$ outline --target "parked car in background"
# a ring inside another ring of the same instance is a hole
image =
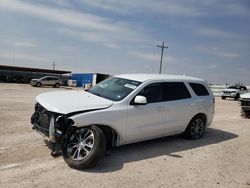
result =
[[[59,77],[51,76],[46,76],[44,77],[43,77],[39,79],[32,79],[30,84],[33,86],[39,87],[44,86],[52,86],[57,88],[61,86],[62,84],[62,82]]]
[[[222,90],[221,95],[221,97],[223,100],[227,98],[234,98],[234,100],[238,100],[239,99],[241,94],[243,94],[247,92],[247,87],[245,86],[230,86],[227,88]]]
[[[67,85],[70,87],[76,87],[77,86],[77,82],[78,81],[74,80],[71,79],[67,81]]]
[[[192,139],[198,139],[202,137],[206,127],[211,124],[214,114],[214,107],[215,103],[213,94],[205,81],[201,79],[184,76],[144,74],[129,74],[125,75],[120,75],[109,78],[103,81],[86,91],[60,91],[43,93],[36,97],[35,111],[31,118],[32,127],[48,137],[53,146],[53,151],[62,151],[64,159],[68,165],[74,168],[86,168],[94,166],[104,153],[112,147],[156,138],[176,134],[183,133],[185,137]]]
[[[250,93],[245,93],[246,94],[242,94],[240,97],[241,105],[241,115],[244,117],[246,117],[250,118]]]

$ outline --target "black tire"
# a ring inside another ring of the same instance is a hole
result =
[[[240,95],[238,93],[234,98],[234,100],[238,100],[240,97]]]
[[[36,85],[36,87],[41,87],[43,85],[39,82],[37,82]]]
[[[194,139],[192,140],[198,139],[202,137],[205,130],[205,118],[203,116],[199,115],[198,115],[193,118],[192,119],[188,125],[185,131],[184,132],[184,136],[189,139]]]
[[[60,86],[59,82],[58,84],[57,82],[54,86],[55,88],[59,88]]]
[[[106,149],[106,138],[102,130],[98,127],[94,125],[89,127],[84,127],[73,130],[71,134],[69,135],[65,145],[63,148],[63,157],[66,163],[71,167],[77,169],[90,168],[96,165],[99,159],[103,156],[104,156]]]
[[[224,96],[222,96],[221,99],[224,100],[227,98]]]

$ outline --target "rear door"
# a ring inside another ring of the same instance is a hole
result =
[[[166,105],[165,104],[166,108],[165,110],[166,114],[166,121],[165,134],[179,133],[184,131],[188,124],[194,112],[192,104],[191,94],[189,92],[186,86],[183,82],[165,82],[164,85],[164,98]]]

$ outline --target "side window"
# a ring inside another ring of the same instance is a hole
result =
[[[240,90],[246,91],[248,89],[244,86],[242,86],[241,85]]]
[[[197,96],[205,96],[209,95],[209,93],[205,86],[201,84],[195,83],[189,83],[189,84]]]
[[[164,100],[167,101],[179,100],[184,99],[191,98],[191,96],[187,88],[183,82],[168,82],[164,83]]]
[[[141,95],[147,98],[147,103],[151,103],[164,101],[163,100],[163,88],[162,83],[153,83],[155,84],[150,84],[143,89],[142,89],[138,95]]]

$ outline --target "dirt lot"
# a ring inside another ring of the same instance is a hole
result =
[[[231,100],[227,100],[223,101],[218,98],[216,100],[216,112],[213,124],[206,131],[205,135],[201,140],[193,141],[183,139],[180,135],[124,146],[113,150],[110,156],[106,156],[100,162],[96,168],[89,170],[75,170],[68,167],[61,157],[54,158],[50,156],[50,151],[45,145],[41,135],[31,129],[30,118],[34,108],[35,96],[43,92],[51,90],[63,90],[63,88],[58,89],[50,88],[33,88],[29,85],[9,84],[0,83],[0,187],[115,187],[228,187],[245,187],[250,188],[250,119],[244,119],[240,117],[240,108],[238,102]]]

